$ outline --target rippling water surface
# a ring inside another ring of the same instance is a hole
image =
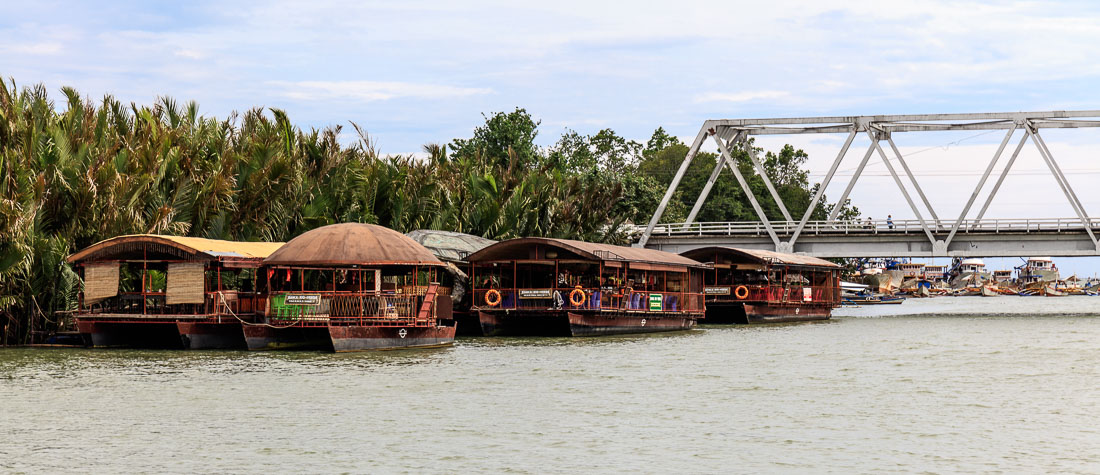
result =
[[[449,349],[355,354],[29,349],[0,349],[0,471],[189,472],[799,472],[1100,472],[1100,317],[1100,297],[915,299],[902,305],[840,309],[830,322],[756,327],[709,327],[686,333],[631,337],[568,339],[462,339]]]

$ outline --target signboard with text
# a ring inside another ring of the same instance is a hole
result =
[[[663,311],[663,298],[661,294],[649,294],[649,311]]]

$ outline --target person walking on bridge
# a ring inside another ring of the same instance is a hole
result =
[[[886,222],[889,229],[894,229],[894,224],[892,220],[892,215],[888,215],[887,221]]]

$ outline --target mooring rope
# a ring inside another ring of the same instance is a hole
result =
[[[297,320],[285,326],[278,326],[265,323],[260,323],[248,322],[242,319],[229,307],[224,295],[220,290],[217,293],[222,304],[229,313],[232,316],[245,326],[257,326],[266,327],[274,329],[284,329],[292,327],[302,321],[304,316],[300,314]]]

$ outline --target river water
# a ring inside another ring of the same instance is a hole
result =
[[[1100,298],[959,297],[909,301],[902,305],[839,309],[830,322],[747,327],[710,327],[678,334],[582,339],[462,339],[448,349],[352,354],[33,349],[0,349],[0,471],[9,472],[549,472],[1011,472],[1100,472]]]

